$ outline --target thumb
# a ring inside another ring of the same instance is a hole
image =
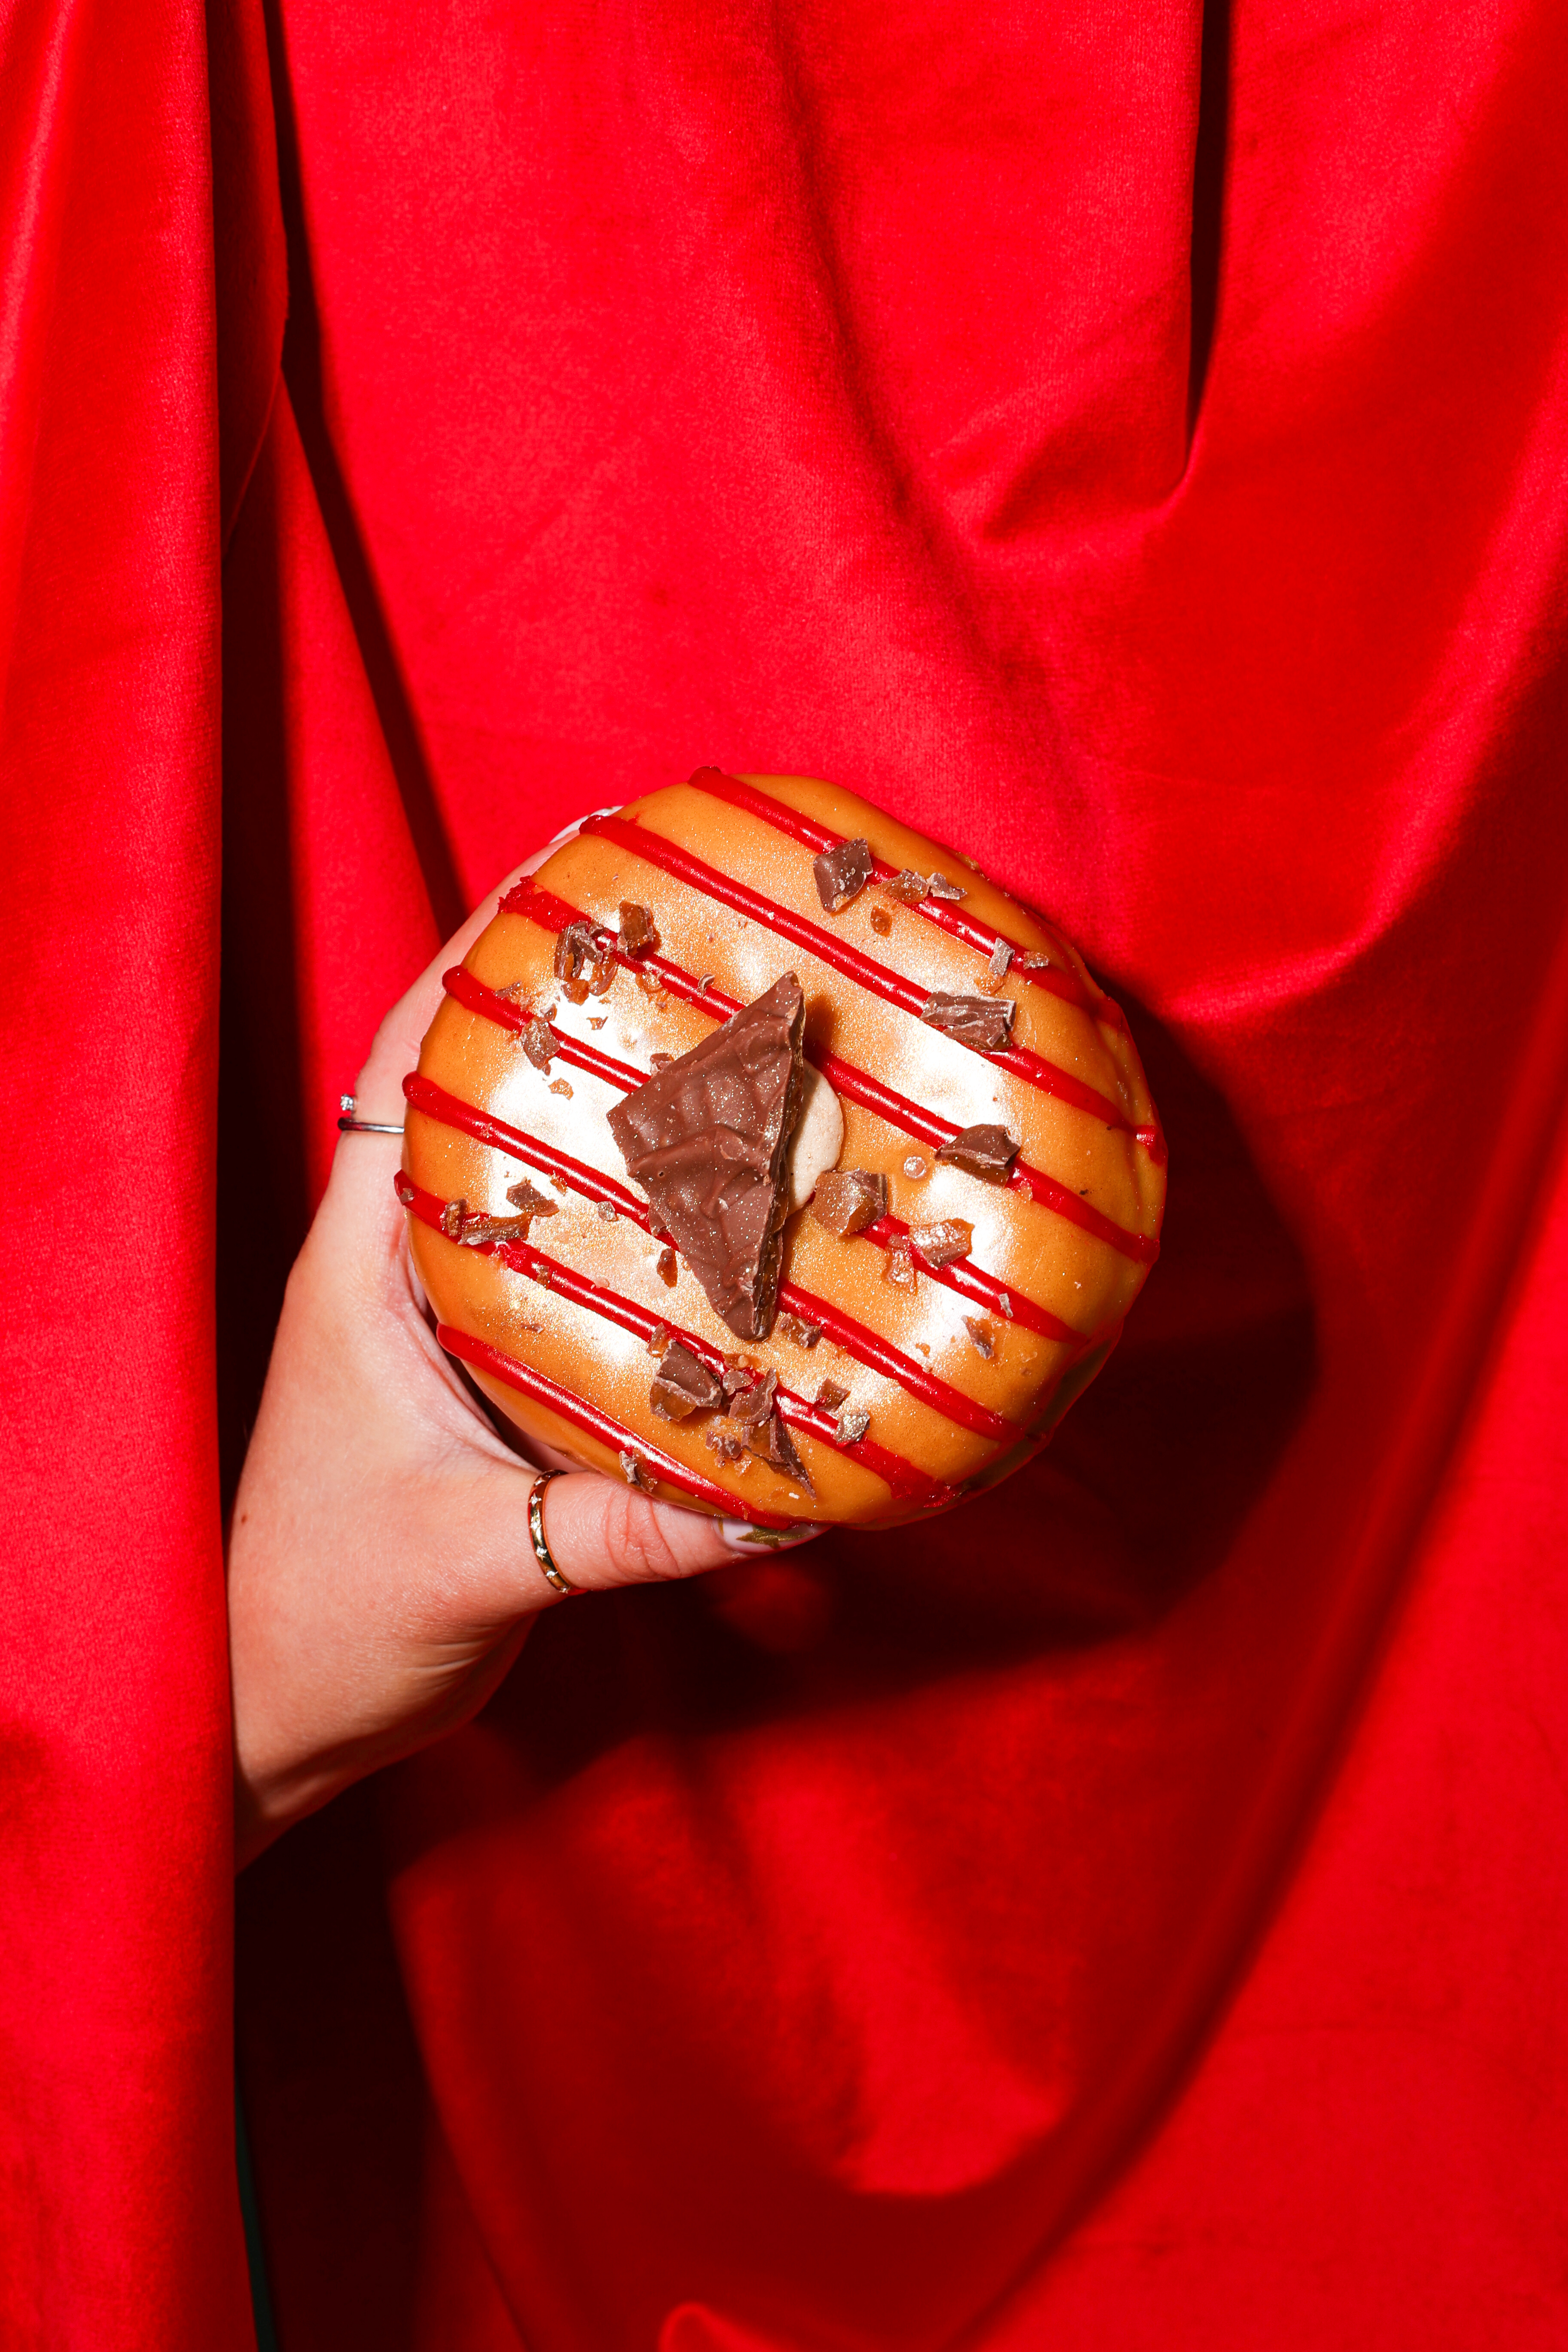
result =
[[[520,1466],[492,1465],[483,1480],[485,1513],[500,1517],[489,1541],[474,1548],[494,1562],[495,1588],[489,1599],[496,1618],[531,1612],[563,1595],[537,1554],[528,1507],[538,1492],[538,1521],[549,1563],[574,1593],[591,1593],[629,1584],[679,1580],[742,1559],[795,1547],[826,1530],[816,1523],[803,1522],[782,1533],[755,1528],[742,1519],[721,1519],[658,1500],[599,1473],[540,1474]]]

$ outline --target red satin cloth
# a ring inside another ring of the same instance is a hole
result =
[[[1172,1142],[1167,1247],[1118,1357],[1033,1474],[924,1532],[816,1546],[794,1564],[551,1614],[480,1722],[295,1831],[241,1885],[240,2046],[285,2352],[1253,2352],[1559,2346],[1568,2323],[1559,2224],[1568,2178],[1563,1816],[1568,1188],[1556,1179],[1568,1045],[1564,627],[1568,513],[1567,16],[1552,0],[1470,8],[1002,6],[421,8],[286,0],[267,40],[241,1],[128,0],[15,0],[0,24],[0,654],[6,783],[9,1156],[0,2024],[0,2338],[22,2346],[206,2352],[251,2341],[230,2141],[230,1844],[219,1527],[286,1267],[330,1161],[333,1113],[382,1010],[489,882],[569,817],[713,762],[833,776],[973,856],[1063,923],[1130,1011]]]

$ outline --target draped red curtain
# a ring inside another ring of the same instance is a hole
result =
[[[1034,1471],[940,1525],[550,1616],[479,1722],[297,1829],[240,1884],[239,2045],[273,2295],[285,2352],[1022,2352],[1022,2347],[1555,2347],[1566,2324],[1563,1806],[1568,806],[1564,798],[1568,188],[1556,115],[1568,24],[1545,0],[1424,11],[1307,5],[935,8],[923,0],[502,9],[172,0],[15,0],[0,19],[0,641],[9,898],[4,949],[10,1088],[0,2014],[0,2336],[25,2346],[243,2347],[251,2326],[232,2157],[232,1921],[220,1529],[285,1273],[329,1164],[334,1111],[381,1012],[489,881],[572,816],[715,763],[830,775],[959,847],[1062,922],[1130,1013],[1172,1144],[1166,1249],[1117,1357]]]

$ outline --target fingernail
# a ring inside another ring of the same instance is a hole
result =
[[[763,1528],[741,1519],[725,1518],[720,1522],[720,1532],[727,1547],[737,1551],[753,1553],[760,1551],[775,1552],[795,1548],[828,1531],[826,1523],[798,1522],[783,1528]]]

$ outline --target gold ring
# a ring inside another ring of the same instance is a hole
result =
[[[542,1507],[544,1490],[552,1479],[565,1474],[559,1471],[548,1471],[538,1474],[531,1493],[527,1514],[530,1537],[536,1559],[544,1577],[553,1589],[564,1596],[571,1597],[580,1594],[581,1590],[569,1582],[561,1572],[553,1559],[545,1536]]]

